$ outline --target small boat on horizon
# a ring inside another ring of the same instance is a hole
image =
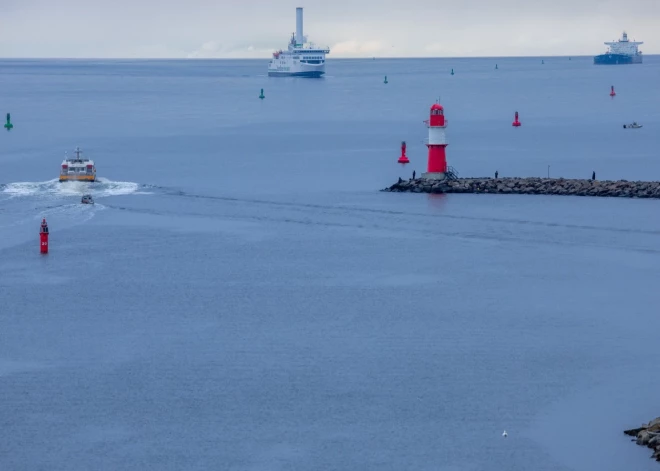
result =
[[[624,124],[623,127],[625,129],[635,129],[640,128],[643,126],[634,121],[633,123],[629,124]]]

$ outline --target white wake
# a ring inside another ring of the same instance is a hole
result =
[[[1,190],[2,194],[10,198],[21,198],[30,197],[44,199],[57,199],[75,197],[79,197],[85,194],[90,194],[94,197],[104,197],[135,194],[151,194],[150,192],[144,191],[140,191],[140,184],[132,182],[111,181],[105,178],[98,178],[96,182],[61,182],[57,179],[41,182],[18,182],[6,184]]]

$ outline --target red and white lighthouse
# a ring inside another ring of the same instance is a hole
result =
[[[446,148],[448,144],[446,139],[445,130],[447,123],[444,114],[444,109],[441,104],[436,103],[430,107],[430,119],[425,122],[429,130],[429,135],[427,144],[428,150],[428,160],[427,173],[422,175],[423,178],[438,179],[443,179],[447,171]]]

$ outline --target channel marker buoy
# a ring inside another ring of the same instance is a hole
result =
[[[398,163],[405,164],[410,162],[406,155],[406,145],[405,141],[402,141],[401,148],[401,155],[398,160]]]
[[[39,232],[40,236],[40,254],[48,254],[48,247],[49,231],[47,223],[45,218],[43,217]]]

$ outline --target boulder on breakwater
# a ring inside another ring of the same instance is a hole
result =
[[[660,416],[647,424],[642,425],[641,427],[627,430],[624,431],[624,434],[634,437],[634,439],[638,445],[646,446],[654,451],[652,458],[660,462]]]
[[[625,180],[609,181],[586,179],[542,178],[461,178],[440,180],[421,178],[400,181],[380,191],[395,192],[432,193],[439,194],[447,193],[498,194],[525,194],[548,195],[592,196],[605,197],[650,198],[660,198],[660,181],[629,181]]]

